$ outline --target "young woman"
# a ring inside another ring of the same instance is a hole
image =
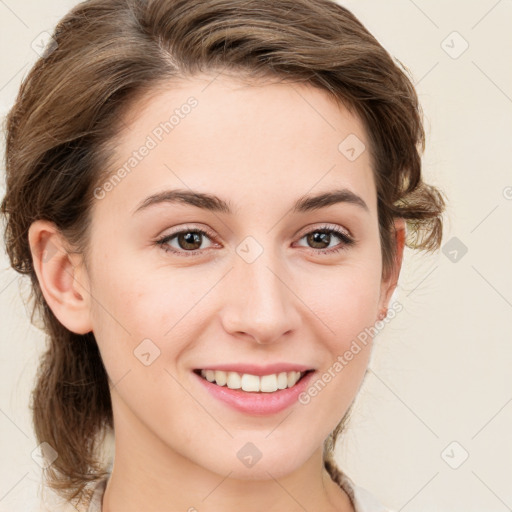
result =
[[[421,167],[424,133],[416,93],[406,73],[348,10],[329,0],[89,0],[78,5],[59,23],[44,54],[25,79],[7,121],[7,186],[1,209],[6,217],[6,246],[13,268],[31,277],[34,311],[42,315],[49,345],[42,360],[32,402],[35,431],[46,460],[45,485],[58,493],[61,505],[44,495],[42,510],[100,510],[104,512],[225,511],[376,511],[385,509],[337,467],[332,452],[364,378],[372,348],[372,336],[361,336],[385,320],[400,272],[404,245],[423,250],[437,250],[442,237],[443,194],[422,181]],[[115,440],[113,459],[103,456],[108,436]]]

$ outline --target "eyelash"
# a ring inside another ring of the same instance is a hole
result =
[[[355,240],[345,233],[345,232],[334,226],[325,225],[308,232],[301,236],[299,240],[313,233],[333,234],[342,240],[343,244],[341,246],[329,249],[316,249],[309,247],[308,249],[320,255],[330,255],[347,249],[356,244]],[[200,234],[211,239],[215,238],[213,234],[200,228],[191,228],[189,229],[184,229],[158,239],[155,243],[160,246],[165,252],[169,252],[181,256],[187,257],[196,255],[203,251],[199,249],[191,251],[181,250],[176,250],[168,247],[167,243],[178,235],[186,233],[193,233]]]

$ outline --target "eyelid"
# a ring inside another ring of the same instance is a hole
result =
[[[169,241],[181,233],[194,232],[199,233],[206,236],[215,245],[217,237],[209,228],[194,226],[186,224],[177,228],[169,233],[158,237],[154,242],[156,244],[162,247],[168,253],[189,256],[193,256],[199,253],[203,253],[208,249],[198,249],[189,251],[183,250],[178,250],[167,245]]]
[[[326,232],[332,235],[332,234],[341,240],[341,243],[331,248],[317,249],[309,247],[301,246],[309,252],[321,257],[325,256],[326,257],[345,250],[357,245],[357,241],[350,231],[337,225],[325,223],[320,226],[310,226],[297,238],[300,240],[311,233],[320,232]]]
[[[309,226],[305,228],[296,237],[299,241],[303,238],[311,233],[325,231],[330,232],[342,240],[341,247],[336,246],[329,249],[318,249],[302,246],[309,251],[321,255],[328,255],[345,249],[356,244],[356,240],[350,232],[350,231],[335,224],[324,223],[319,226]],[[167,247],[167,242],[179,234],[189,232],[195,232],[204,235],[212,241],[212,243],[216,243],[217,236],[208,228],[188,225],[184,225],[177,228],[169,233],[158,238],[155,243],[162,246],[165,251],[182,256],[193,256],[203,253],[209,249],[197,249],[189,251],[185,250],[179,250]]]
[[[205,232],[208,237],[216,240],[217,236],[212,230],[205,226],[200,224],[198,225],[192,225],[186,224],[181,226],[180,226],[165,235],[163,235],[159,238],[165,238],[169,237],[185,232],[193,231],[198,232]]]
[[[325,230],[332,230],[343,234],[347,237],[355,241],[353,236],[350,231],[336,224],[325,223],[321,223],[318,225],[308,226],[299,232],[298,237],[301,238],[310,233],[313,232]]]

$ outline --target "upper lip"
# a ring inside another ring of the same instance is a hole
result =
[[[231,372],[236,372],[242,374],[249,374],[257,376],[261,376],[273,374],[278,374],[284,372],[298,371],[299,372],[305,372],[309,370],[313,370],[313,368],[301,364],[289,363],[277,363],[266,365],[244,364],[238,363],[240,364],[222,364],[208,365],[198,368],[198,370],[209,370]]]

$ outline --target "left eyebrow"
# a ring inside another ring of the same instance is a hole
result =
[[[148,197],[141,202],[132,214],[137,213],[150,207],[162,203],[183,203],[214,212],[233,214],[232,209],[229,202],[212,194],[189,190],[175,189],[177,190],[169,190],[154,194]],[[348,203],[356,205],[369,213],[369,208],[363,199],[348,189],[344,188],[318,194],[313,196],[309,195],[303,196],[296,201],[292,209],[293,213],[302,213],[323,208],[339,203]]]
[[[348,189],[344,188],[322,193],[312,196],[307,195],[300,198],[295,204],[292,211],[295,212],[305,212],[315,210],[344,202],[353,204],[358,206],[369,213],[369,208],[362,198]]]

